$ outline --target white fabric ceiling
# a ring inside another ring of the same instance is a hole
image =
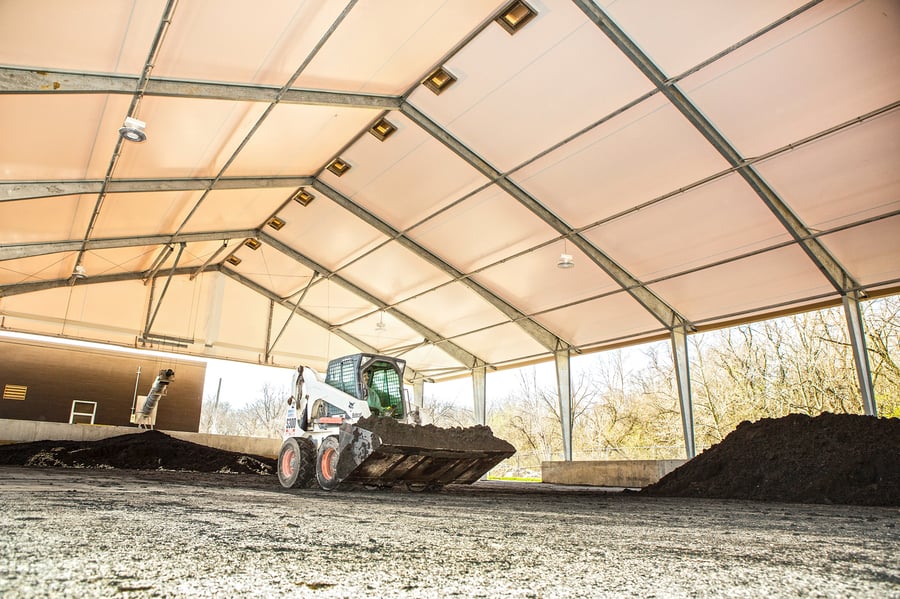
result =
[[[755,1],[527,0],[538,15],[513,36],[494,21],[509,0],[271,1],[261,7],[234,0],[134,0],[5,0],[0,6],[0,314],[5,329],[130,345],[146,345],[211,357],[321,368],[328,359],[361,350],[403,355],[415,375],[439,379],[482,366],[501,367],[548,358],[557,350],[587,351],[663,337],[675,326],[695,330],[836,301],[846,292],[891,293],[900,288],[900,7],[896,0]],[[128,115],[146,122],[146,143],[123,142],[117,132]],[[438,96],[420,83],[439,65],[458,79]],[[366,131],[383,116],[397,128],[384,142]],[[351,166],[340,178],[324,167],[337,157]],[[306,206],[290,199],[301,187],[316,198]],[[573,255],[575,268],[556,268],[561,252]],[[266,225],[272,216],[285,221],[280,231]],[[71,276],[82,265],[86,278]]]

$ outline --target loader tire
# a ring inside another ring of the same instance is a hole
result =
[[[326,490],[332,490],[341,482],[337,479],[338,449],[339,445],[337,436],[331,436],[323,439],[318,450],[316,462],[316,477],[320,487]]]
[[[315,476],[316,453],[315,448],[311,440],[301,437],[289,437],[283,444],[280,451],[278,462],[278,475],[281,485],[286,488],[301,488],[308,487]]]

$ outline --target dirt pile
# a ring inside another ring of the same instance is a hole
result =
[[[376,434],[386,443],[400,446],[423,447],[435,449],[508,451],[515,452],[514,447],[504,440],[494,436],[490,427],[484,426],[442,428],[433,425],[413,426],[403,424],[392,418],[372,416],[358,420],[356,426]]]
[[[0,445],[0,465],[101,469],[106,468],[144,470],[166,470],[204,472],[274,474],[276,461],[272,459],[221,450],[177,439],[158,431],[150,430],[142,432],[118,436],[96,441],[43,441],[6,445]]]
[[[722,498],[809,503],[829,503],[894,506],[900,505],[900,419],[826,413],[815,417],[795,414],[781,418],[742,423],[724,439],[640,493],[654,496]]]

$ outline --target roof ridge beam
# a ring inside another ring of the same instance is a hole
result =
[[[331,279],[352,293],[383,310],[389,309],[396,318],[415,331],[423,336],[427,342],[441,349],[468,368],[487,365],[486,361],[476,356],[405,313],[392,307],[346,279],[316,263],[304,255],[263,231],[259,231],[256,236],[260,241],[299,262],[305,266]]]
[[[394,240],[419,257],[464,284],[518,325],[548,350],[553,351],[571,345],[564,341],[509,303],[452,266],[411,239],[327,184],[317,178],[313,187],[327,196],[333,201],[385,235]]]
[[[685,325],[689,321],[611,258],[541,204],[538,200],[511,181],[507,177],[419,110],[410,104],[404,103],[401,108],[401,112],[519,202],[556,231],[567,238],[634,298],[640,304],[667,328]]]
[[[589,0],[572,0],[586,15],[686,118],[741,176],[792,236],[835,289],[843,294],[860,286],[823,244],[813,236],[811,231],[762,177],[699,109],[601,8]]]
[[[94,73],[10,66],[0,66],[0,94],[61,94],[84,93],[133,95],[140,79],[138,75],[110,73]],[[282,86],[230,83],[200,80],[178,79],[155,76],[148,80],[142,95],[149,96],[213,99],[236,101],[272,103],[277,99]],[[291,88],[280,97],[279,102],[296,104],[340,106],[377,109],[398,109],[402,100],[399,96],[309,89]]]
[[[190,233],[184,233],[174,236],[166,234],[140,236],[92,239],[88,241],[85,248],[87,251],[152,245],[165,245],[171,243],[192,243],[253,237],[258,234],[258,229],[241,229],[239,230]],[[79,240],[63,240],[65,241],[13,244],[0,246],[0,261],[80,250],[84,242]]]

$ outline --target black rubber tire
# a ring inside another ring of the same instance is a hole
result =
[[[299,437],[290,437],[284,441],[280,451],[277,466],[279,481],[284,488],[307,488],[315,477],[316,453],[314,445],[310,439]]]
[[[337,436],[331,436],[323,439],[319,447],[316,462],[316,478],[319,485],[322,489],[331,490],[335,488],[340,482],[337,478],[338,450],[339,445]]]

